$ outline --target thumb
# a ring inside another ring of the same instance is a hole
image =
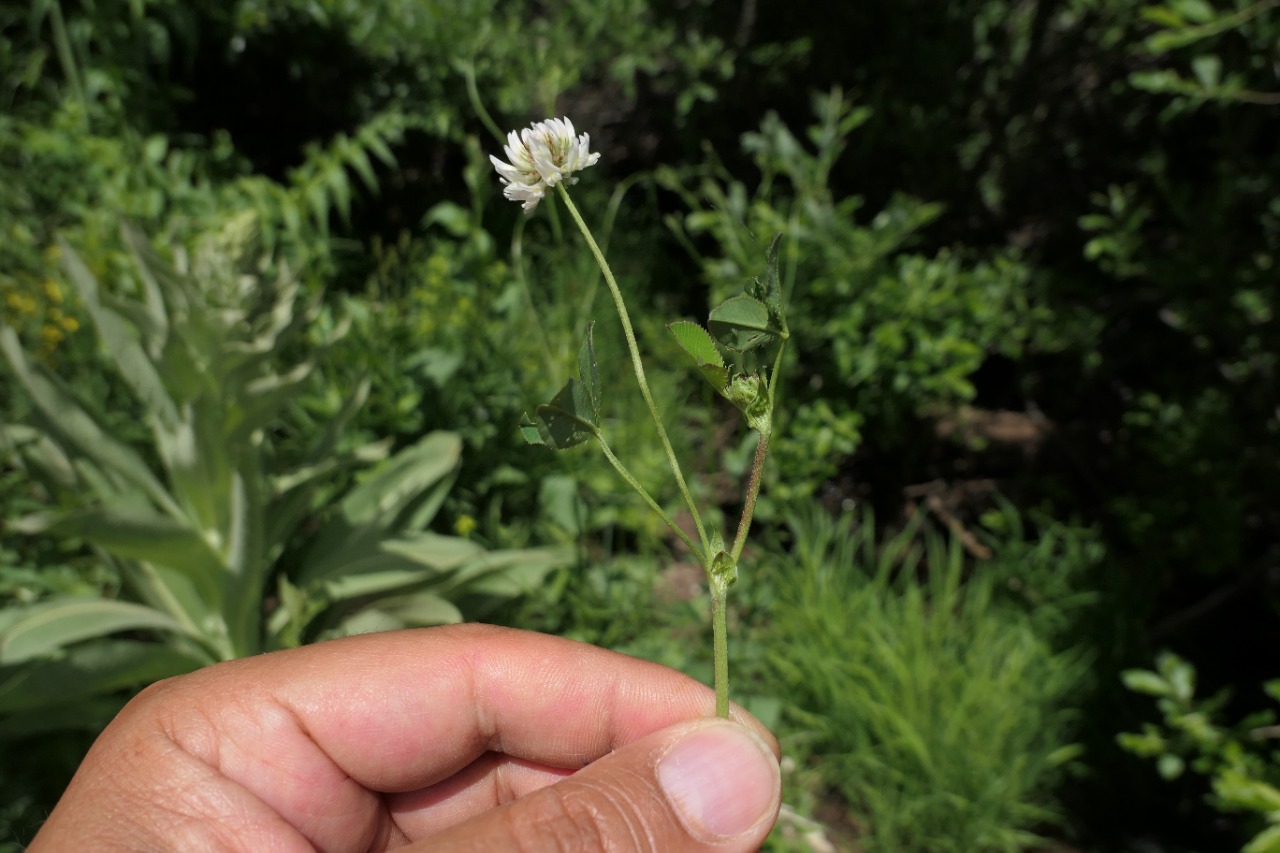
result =
[[[678,724],[626,745],[562,781],[487,812],[426,840],[422,849],[456,851],[520,850],[524,853],[609,850],[662,851],[757,851],[775,822],[780,806],[781,783],[778,758],[759,736],[739,724],[719,719],[703,719]]]

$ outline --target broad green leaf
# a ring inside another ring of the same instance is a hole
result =
[[[1193,666],[1176,655],[1169,653],[1164,653],[1157,658],[1157,667],[1171,689],[1174,697],[1184,702],[1189,702],[1194,695],[1196,674]]]
[[[388,553],[395,554],[436,571],[445,571],[457,568],[466,562],[484,554],[484,549],[476,543],[459,537],[446,536],[429,532],[406,533],[382,543],[382,549]]]
[[[72,512],[56,520],[50,529],[61,535],[81,538],[115,556],[141,561],[164,567],[189,580],[206,605],[216,607],[221,598],[221,584],[226,567],[221,557],[199,532],[169,517],[147,510],[122,507],[100,507]],[[155,589],[156,594],[165,594],[165,590]]]
[[[347,560],[335,560],[328,563],[325,574],[309,573],[311,580],[321,580],[325,596],[332,602],[381,594],[417,585],[446,583],[459,571],[484,555],[483,547],[467,540],[427,533],[367,543],[363,555]]]
[[[1175,0],[1168,5],[1173,8],[1188,21],[1197,24],[1205,24],[1214,20],[1216,16],[1213,6],[1203,0]]]
[[[435,204],[424,216],[422,222],[425,227],[436,223],[444,228],[451,236],[461,239],[466,237],[472,228],[472,214],[470,210],[454,202],[445,201]]]
[[[351,572],[362,563],[369,561],[385,561],[388,556],[381,551],[381,543],[386,535],[385,531],[374,525],[352,526],[341,516],[326,523],[311,541],[305,560],[294,575],[294,582],[304,588],[319,581]],[[404,558],[394,558],[402,563]]]
[[[578,445],[595,435],[600,420],[601,384],[593,342],[593,324],[590,324],[578,355],[579,379],[570,378],[549,404],[540,405],[532,418],[525,414],[520,423],[521,433],[527,443],[544,445],[562,450]]]
[[[755,348],[771,342],[777,335],[772,331],[768,307],[758,299],[743,294],[726,300],[710,312],[708,324],[710,331],[724,346],[737,351],[743,351]]]
[[[541,477],[538,483],[538,517],[553,523],[571,537],[576,538],[582,534],[581,526],[587,517],[587,510],[581,494],[578,480],[568,474],[549,474]]]
[[[0,631],[0,664],[9,665],[44,656],[79,641],[131,630],[163,630],[181,632],[181,626],[170,616],[152,608],[127,602],[102,599],[54,600],[18,609],[17,617],[6,619],[7,624]]]
[[[172,494],[192,521],[192,526],[204,530],[223,530],[226,526],[226,515],[232,462],[230,455],[233,446],[221,430],[223,412],[221,404],[213,399],[203,398],[184,406],[182,419],[170,429],[156,431],[156,448],[167,471]]]
[[[1140,11],[1140,17],[1162,27],[1179,28],[1186,26],[1186,20],[1174,10],[1166,6],[1147,6]]]
[[[352,526],[370,523],[392,529],[412,519],[415,524],[425,524],[443,500],[456,475],[461,459],[461,439],[454,433],[437,431],[429,434],[417,443],[401,451],[381,465],[346,496],[341,505],[342,514]]]
[[[401,619],[376,607],[368,607],[344,619],[336,626],[323,632],[320,638],[325,640],[343,637],[399,630],[408,627]]]
[[[364,149],[358,145],[353,145],[347,153],[347,163],[361,178],[370,192],[376,193],[378,189],[378,180]]]
[[[430,533],[408,533],[389,539],[385,531],[366,527],[348,534],[337,550],[324,548],[317,553],[317,559],[309,560],[298,574],[299,585],[323,583],[327,594],[336,599],[387,591],[416,583],[422,583],[457,569],[483,552],[481,546],[467,540]]]
[[[94,322],[106,350],[114,362],[118,372],[144,405],[148,414],[154,418],[162,428],[168,428],[178,420],[177,408],[141,341],[145,331],[132,326],[119,314],[102,304],[96,279],[73,249],[64,243],[62,247],[63,267]]]
[[[342,636],[414,627],[426,627],[445,624],[455,624],[464,620],[462,614],[455,605],[440,596],[427,592],[419,592],[380,599],[375,606],[364,609],[345,619],[331,633],[336,636]]]
[[[668,326],[679,345],[692,357],[702,376],[719,392],[723,392],[728,382],[729,371],[711,335],[699,325],[686,321],[677,321]]]
[[[469,562],[448,580],[444,588],[454,592],[474,592],[501,598],[508,598],[531,592],[546,573],[555,567],[567,564],[574,559],[571,550],[562,548],[541,548],[488,552]]]
[[[180,511],[170,495],[140,456],[130,448],[110,437],[81,405],[61,380],[27,361],[16,333],[11,327],[0,327],[0,350],[9,361],[14,373],[53,432],[97,464],[137,486],[166,511],[176,514]]]
[[[88,640],[68,648],[65,654],[55,659],[34,660],[14,666],[0,666],[0,714],[7,715],[25,711],[48,711],[61,707],[77,708],[89,697],[145,684],[174,675],[191,671],[215,661],[194,651],[185,651],[172,644],[119,639]]]
[[[425,592],[409,594],[379,601],[378,608],[397,617],[408,627],[424,627],[447,624],[455,624],[463,621],[463,615],[456,605],[437,595]]]
[[[223,606],[229,641],[238,654],[253,654],[259,642],[262,599],[271,563],[262,537],[265,517],[270,513],[267,509],[266,482],[251,456],[246,462],[245,470],[235,470],[230,484],[223,552],[227,571],[223,576],[224,589]]]
[[[424,569],[399,556],[390,554],[364,561],[353,567],[353,571],[327,580],[321,587],[325,601],[336,602],[379,596],[424,584],[432,578]]]
[[[365,445],[349,455],[335,453],[339,440],[349,421],[368,399],[372,383],[363,376],[355,385],[338,412],[327,421],[322,431],[307,452],[307,465],[275,478],[274,487],[277,497],[273,502],[264,537],[268,546],[285,541],[311,509],[311,502],[324,477],[334,472],[360,463],[381,462],[386,456],[388,444],[380,442]]]
[[[51,526],[52,530],[63,535],[81,538],[118,556],[147,561],[194,573],[220,573],[224,568],[221,556],[199,532],[173,518],[150,511],[117,507],[100,507],[73,511],[58,518]]]

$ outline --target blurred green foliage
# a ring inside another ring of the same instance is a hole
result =
[[[1117,739],[1123,748],[1135,754],[1156,760],[1157,773],[1166,780],[1178,779],[1189,768],[1209,778],[1212,792],[1209,800],[1214,808],[1224,812],[1253,814],[1252,838],[1242,848],[1243,853],[1266,853],[1280,849],[1280,750],[1273,745],[1280,735],[1276,712],[1272,707],[1250,715],[1229,728],[1217,721],[1230,697],[1225,690],[1207,699],[1196,698],[1195,668],[1176,655],[1165,651],[1156,658],[1156,670],[1129,669],[1122,674],[1126,688],[1155,698],[1162,717],[1161,725],[1145,724],[1141,733],[1121,733]],[[1273,703],[1280,702],[1280,678],[1264,682],[1261,690]]]

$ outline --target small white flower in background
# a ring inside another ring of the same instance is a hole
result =
[[[514,201],[521,201],[526,213],[532,211],[548,190],[562,181],[569,185],[576,183],[573,173],[595,164],[601,154],[589,152],[589,135],[584,133],[576,137],[573,125],[568,118],[541,121],[517,133],[513,131],[508,134],[508,143],[504,148],[509,162],[505,162],[490,154],[490,158],[504,185],[504,196]]]

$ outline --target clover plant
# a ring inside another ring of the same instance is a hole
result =
[[[727,717],[729,708],[726,609],[727,593],[738,577],[738,566],[753,516],[771,438],[779,368],[789,336],[780,295],[777,270],[778,235],[767,253],[767,274],[711,310],[706,327],[682,319],[667,327],[707,382],[744,414],[748,426],[757,432],[758,440],[739,523],[730,543],[723,532],[706,524],[688,485],[652,395],[622,290],[592,234],[570,197],[568,187],[577,182],[576,173],[598,162],[600,154],[591,152],[589,134],[575,135],[573,124],[566,118],[545,120],[507,136],[506,161],[490,156],[508,199],[521,202],[526,213],[531,213],[548,192],[555,191],[569,212],[601,270],[613,298],[640,393],[653,420],[668,463],[696,529],[697,542],[677,524],[615,454],[602,427],[602,390],[591,326],[578,353],[578,379],[571,378],[553,398],[520,423],[526,441],[562,451],[594,439],[619,475],[695,554],[707,576],[712,599],[714,673],[717,716]]]

